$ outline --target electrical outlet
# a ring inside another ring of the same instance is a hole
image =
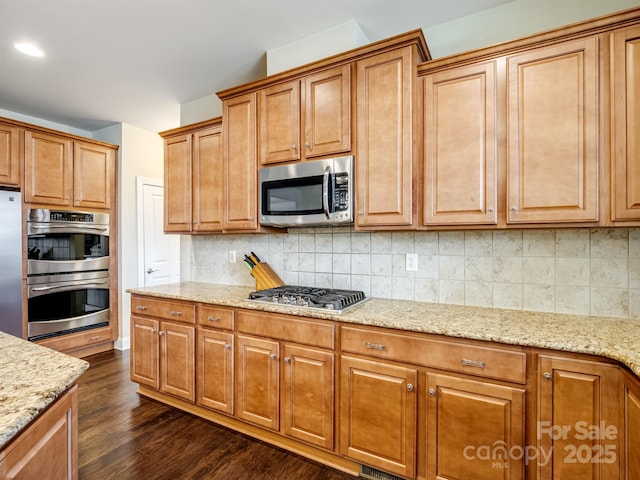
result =
[[[406,271],[409,272],[417,272],[418,270],[418,254],[416,253],[407,253],[405,258],[406,264]]]
[[[229,253],[229,262],[232,263],[236,263],[236,251],[234,250],[230,250]]]

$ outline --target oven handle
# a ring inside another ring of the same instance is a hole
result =
[[[106,226],[94,226],[85,224],[76,226],[76,225],[71,226],[69,225],[57,225],[53,224],[45,225],[35,225],[31,224],[29,228],[41,230],[44,229],[50,230],[57,229],[89,230],[105,231],[110,227]]]
[[[36,286],[29,288],[29,297],[37,296],[44,294],[40,292],[48,293],[53,290],[64,291],[77,289],[75,287],[81,286],[88,288],[100,288],[104,286],[109,284],[109,280],[106,279],[102,281],[94,281],[90,282],[84,281],[70,282],[66,282],[59,284],[54,285]],[[33,295],[30,293],[34,292]]]

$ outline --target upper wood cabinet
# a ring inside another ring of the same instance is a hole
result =
[[[423,221],[425,225],[495,225],[497,221],[497,163],[498,159],[497,130],[497,61],[492,61],[468,66],[456,67],[422,76],[424,99],[423,139],[424,143],[424,192]]]
[[[11,186],[20,186],[19,168],[20,164],[18,144],[19,140],[19,131],[17,127],[8,124],[0,123],[0,185]]]
[[[598,193],[599,155],[598,151],[599,119],[599,37],[591,36],[537,48],[507,57],[508,140],[507,145],[507,223],[538,223],[594,222],[598,220]]]
[[[203,126],[192,132],[165,137],[165,232],[194,232],[198,233],[222,231],[223,217],[224,180],[223,176],[224,166],[222,138],[222,128],[219,119],[211,125]]]
[[[325,155],[347,152],[351,149],[351,65],[347,64],[310,75],[306,77],[271,86],[258,91],[259,130],[258,137],[260,161],[262,165],[281,162],[302,160]]]
[[[257,97],[255,92],[223,100],[223,147],[224,169],[223,173],[225,187],[223,228],[227,230],[248,231],[254,231],[258,230],[257,199],[257,122]]]
[[[413,221],[413,186],[414,164],[413,137],[414,93],[416,78],[417,55],[414,47],[409,46],[370,57],[357,62],[357,130],[356,183],[356,227],[395,227],[406,228],[411,226]]]
[[[111,205],[112,190],[114,187],[116,150],[112,147],[86,141],[82,141],[47,133],[25,130],[24,135],[25,146],[24,151],[24,174],[25,178],[24,191],[24,202],[97,209],[108,209]]]
[[[611,103],[612,107],[611,184],[611,216],[613,221],[640,220],[640,73],[640,25],[614,32],[612,36],[612,72]]]

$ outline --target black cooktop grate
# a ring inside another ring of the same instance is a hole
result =
[[[270,289],[256,291],[249,294],[249,299],[260,302],[331,310],[340,312],[366,300],[364,292],[354,290],[334,289],[286,285]]]

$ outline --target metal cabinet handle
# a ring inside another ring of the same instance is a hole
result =
[[[141,310],[143,311],[148,309],[148,307],[144,305],[138,305],[135,307],[137,310]]]
[[[366,341],[365,344],[366,348],[372,349],[379,350],[383,351],[386,348],[384,344],[377,344]]]
[[[312,150],[312,148],[309,142],[307,142],[309,141],[305,142],[305,147],[310,150]]]
[[[214,317],[209,315],[208,317],[207,315],[207,320],[210,321],[212,321],[217,322],[221,320],[221,318],[219,317]]]
[[[160,269],[154,269],[150,267],[146,270],[146,273],[151,274],[158,271]]]
[[[291,358],[289,357],[285,357],[284,360],[285,363],[289,363],[291,362]]]
[[[276,359],[276,355],[277,354],[273,353],[269,355],[269,358],[272,360]]]
[[[160,330],[159,332],[158,330],[158,335],[161,336],[165,334],[165,331]]]
[[[543,375],[544,379],[548,380],[552,380],[553,376],[552,373],[548,372],[544,372]]]
[[[428,389],[428,394],[431,396],[436,396],[436,390],[432,388],[430,389]]]
[[[462,366],[470,366],[479,368],[484,369],[485,367],[485,362],[466,359],[463,358],[461,362]]]
[[[518,211],[518,207],[516,205],[512,205],[511,207],[511,211],[516,212]]]
[[[180,311],[176,311],[172,310],[168,313],[170,313],[170,315],[177,316],[181,316],[182,314],[182,312]]]
[[[407,389],[409,392],[413,392],[415,387],[414,386],[414,385],[410,383],[408,384],[407,385]]]
[[[297,146],[294,144],[292,144],[290,148],[291,148],[291,150],[295,151],[297,150]]]
[[[153,334],[155,334],[157,331],[154,329],[152,329],[151,332]]]
[[[226,350],[230,350],[231,349],[231,345],[229,344],[225,344],[224,347]]]

